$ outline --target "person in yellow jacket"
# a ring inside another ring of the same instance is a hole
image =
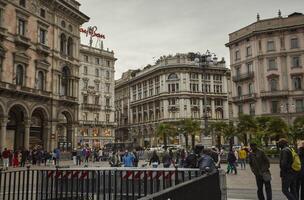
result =
[[[247,153],[244,147],[239,151],[239,162],[241,166],[241,169],[246,169],[246,165]]]

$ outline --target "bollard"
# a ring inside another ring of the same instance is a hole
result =
[[[227,189],[226,176],[226,172],[223,170],[219,170],[220,187],[221,191],[221,200],[227,200]]]

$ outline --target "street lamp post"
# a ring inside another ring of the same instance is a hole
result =
[[[188,56],[190,60],[195,62],[195,64],[202,68],[203,80],[203,86],[202,88],[204,97],[203,110],[203,117],[204,127],[205,131],[202,131],[201,136],[201,142],[202,144],[204,139],[204,135],[207,135],[208,123],[207,104],[207,81],[206,83],[207,76],[206,69],[211,63],[216,64],[217,64],[217,58],[215,54],[209,52],[211,51],[207,50],[206,53],[202,54],[200,52],[196,53],[189,53]]]

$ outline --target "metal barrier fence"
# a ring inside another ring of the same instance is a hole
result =
[[[172,187],[164,190],[157,193],[152,194],[142,198],[139,200],[184,200],[188,199],[195,200],[221,200],[221,190],[219,181],[220,181],[219,175],[219,171],[215,173],[201,176],[194,179],[178,185]]]
[[[63,200],[114,200],[118,199],[122,200],[129,199],[135,200],[179,184],[193,179],[201,175],[198,169],[165,168],[149,169],[127,168],[87,168],[75,169],[71,168],[61,169],[35,169],[27,168],[27,169],[4,171],[0,171],[0,200]]]

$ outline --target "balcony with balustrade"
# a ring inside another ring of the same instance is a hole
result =
[[[238,82],[247,80],[255,78],[254,77],[254,72],[246,72],[248,73],[239,74],[235,76],[232,77],[232,79],[234,82]]]

